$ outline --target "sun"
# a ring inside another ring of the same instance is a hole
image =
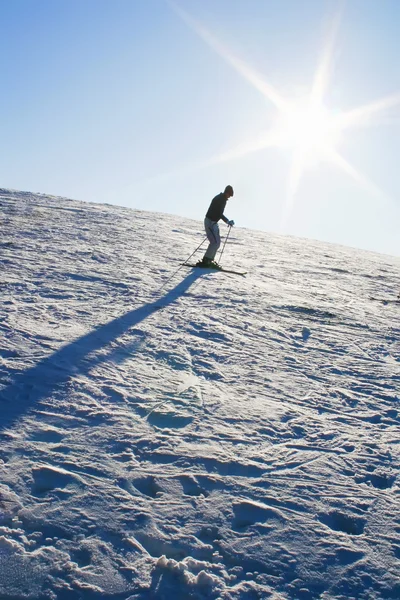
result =
[[[305,159],[314,160],[323,159],[324,155],[333,150],[338,146],[341,136],[341,129],[336,119],[322,104],[313,102],[310,98],[292,103],[279,113],[276,124],[276,132],[280,147],[302,154]]]
[[[240,56],[236,55],[211,32],[172,0],[167,0],[171,7],[180,18],[214,51],[273,106],[276,112],[275,121],[268,130],[259,132],[254,139],[245,141],[201,164],[202,168],[222,162],[238,159],[251,153],[273,148],[281,148],[291,155],[287,186],[286,199],[284,203],[282,223],[286,221],[293,207],[300,184],[308,168],[325,161],[339,168],[372,194],[383,197],[383,192],[355,167],[346,160],[338,150],[343,134],[351,127],[370,126],[372,117],[389,109],[400,105],[400,92],[348,110],[334,113],[326,108],[324,100],[328,91],[333,70],[336,40],[343,11],[340,7],[332,19],[324,41],[324,46],[318,61],[313,81],[306,96],[302,99],[286,98],[251,65],[247,64]]]

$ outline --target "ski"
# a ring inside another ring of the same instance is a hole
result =
[[[222,268],[217,269],[215,268],[209,267],[211,268],[204,267],[200,267],[196,264],[182,263],[182,266],[185,266],[191,268],[197,268],[210,272],[223,272],[237,275],[244,276],[248,273],[246,272],[241,272],[233,270]]]

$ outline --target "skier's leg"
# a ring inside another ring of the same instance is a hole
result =
[[[219,247],[221,243],[220,239],[220,235],[218,223],[211,221],[210,219],[206,218],[204,222],[205,229],[207,237],[209,241],[209,245],[205,253],[203,260],[205,262],[209,262],[214,260],[216,254]]]

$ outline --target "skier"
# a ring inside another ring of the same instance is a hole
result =
[[[214,197],[206,214],[204,225],[207,237],[209,241],[209,245],[202,260],[198,262],[196,266],[200,267],[215,268],[220,268],[214,259],[221,242],[218,222],[221,218],[225,223],[231,227],[234,225],[234,221],[229,219],[223,214],[224,212],[227,200],[233,196],[234,192],[232,186],[228,185],[223,192]]]

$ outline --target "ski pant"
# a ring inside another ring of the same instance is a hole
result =
[[[209,245],[205,253],[204,257],[209,259],[214,260],[218,249],[221,243],[218,223],[206,217],[204,221],[204,225],[206,234],[209,241]]]

